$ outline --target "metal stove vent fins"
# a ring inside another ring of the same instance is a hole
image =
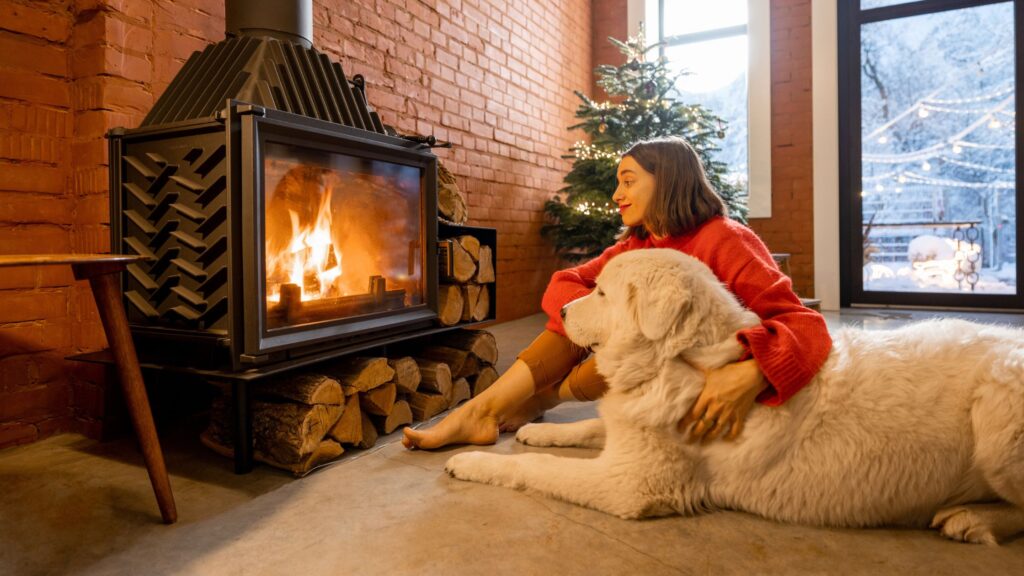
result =
[[[125,287],[129,317],[159,324],[204,329],[226,329],[228,242],[226,195],[220,194],[225,188],[225,145],[208,142],[177,148],[186,152],[179,158],[168,158],[141,145],[124,156],[123,193],[123,252],[146,256],[148,260],[128,266]]]
[[[347,78],[341,66],[316,49],[270,37],[241,36],[226,39],[192,55],[142,122],[142,127],[194,119],[214,117],[225,105],[226,100],[232,99],[379,133],[386,133],[378,114],[368,106],[362,77]]]

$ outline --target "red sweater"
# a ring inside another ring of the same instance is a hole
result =
[[[589,293],[595,285],[596,278],[610,258],[627,251],[642,248],[673,248],[698,259],[710,268],[724,285],[748,308],[761,318],[762,324],[736,333],[738,340],[757,361],[770,386],[757,399],[764,404],[774,406],[782,404],[811,380],[824,363],[832,345],[824,318],[818,313],[803,306],[791,288],[791,281],[779,270],[767,248],[757,235],[747,227],[726,218],[715,217],[688,234],[656,240],[632,238],[617,243],[604,251],[601,256],[579,266],[554,273],[544,295],[541,306],[549,316],[548,329],[565,336],[560,317],[560,309],[568,303]]]

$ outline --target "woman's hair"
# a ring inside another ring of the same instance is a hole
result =
[[[698,155],[686,140],[678,137],[664,137],[635,143],[622,155],[631,157],[645,170],[655,176],[655,188],[644,218],[645,225],[626,227],[619,236],[620,241],[632,237],[646,238],[649,230],[658,236],[674,236],[690,232],[713,217],[726,215],[727,211],[724,203],[710,184]]]

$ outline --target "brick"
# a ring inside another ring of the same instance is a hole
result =
[[[68,231],[57,226],[47,225],[19,225],[8,228],[0,228],[0,254],[29,254],[52,253],[70,253],[70,239]]]
[[[70,103],[70,85],[65,79],[52,77],[28,71],[4,68],[0,68],[0,86],[4,87],[4,97],[20,100],[34,104],[46,104],[63,107],[68,107]]]
[[[0,192],[0,228],[5,224],[70,224],[72,219],[71,212],[71,205],[63,199],[49,195],[29,194],[6,192]]]
[[[11,68],[54,76],[67,76],[67,53],[63,46],[49,43],[42,39],[19,36],[0,35],[0,54],[4,54],[3,67]]]
[[[54,42],[66,42],[71,34],[72,18],[71,14],[58,8],[50,9],[44,9],[45,3],[35,3],[28,5],[20,5],[13,2],[0,3],[0,29],[24,34]]]
[[[55,350],[69,349],[71,345],[71,323],[65,319],[56,321],[47,321],[0,325],[0,341],[3,345],[0,349],[0,357],[14,355]]]
[[[22,390],[5,395],[4,402],[0,404],[0,421],[10,421],[14,420],[37,421],[46,419],[50,417],[70,415],[71,411],[71,395],[70,386],[66,385],[55,384],[51,385]]]
[[[15,422],[13,423],[4,423],[0,424],[0,449],[35,441],[38,437],[36,428],[33,424]]]
[[[63,289],[35,291],[0,291],[0,324],[31,321],[66,317],[68,308],[67,291]]]

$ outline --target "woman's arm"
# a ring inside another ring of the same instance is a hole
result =
[[[566,304],[590,293],[595,285],[596,278],[608,261],[614,256],[627,250],[628,241],[621,241],[606,249],[600,256],[578,266],[555,272],[545,291],[542,300],[542,308],[549,318],[546,328],[564,336],[565,332],[561,320],[560,311]]]

